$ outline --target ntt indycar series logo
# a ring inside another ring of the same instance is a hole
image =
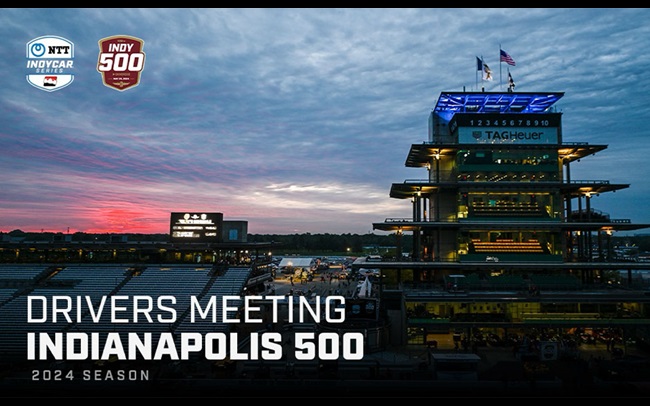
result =
[[[122,35],[104,38],[99,41],[99,55],[97,69],[102,76],[104,85],[119,91],[123,91],[139,85],[141,72],[144,68],[145,60],[145,55],[143,51],[144,41],[135,37]]]
[[[26,78],[29,84],[41,90],[52,92],[66,87],[72,83],[74,79],[74,75],[72,72],[74,68],[74,44],[70,41],[64,38],[56,36],[43,36],[34,39],[28,42],[26,47],[27,57],[27,62],[26,67],[28,71]]]

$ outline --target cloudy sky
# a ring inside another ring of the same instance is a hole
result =
[[[499,48],[506,50],[517,63],[509,67],[519,92],[566,92],[556,105],[563,114],[563,141],[608,144],[608,149],[571,166],[571,178],[630,184],[630,188],[592,198],[592,207],[615,217],[649,225],[650,169],[650,9],[1,9],[0,14],[2,49],[0,84],[0,231],[107,232],[168,233],[170,211],[222,212],[225,220],[248,220],[249,233],[373,233],[372,224],[390,217],[411,217],[411,202],[389,198],[390,184],[426,177],[426,170],[404,167],[410,146],[427,140],[427,118],[442,91],[477,90],[477,84],[489,91],[505,90],[506,63],[499,63]],[[69,86],[49,93],[28,83],[27,43],[41,36],[63,37],[74,44],[74,80]],[[138,85],[123,91],[105,85],[98,69],[99,41],[116,35],[141,38],[146,61]],[[494,82],[477,81],[476,56],[482,56],[495,75]]]

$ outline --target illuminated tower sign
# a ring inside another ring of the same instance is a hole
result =
[[[518,113],[512,114],[487,114],[457,113],[450,122],[450,132],[458,137],[458,142],[462,144],[556,144],[561,142],[560,128],[561,124],[561,113],[531,114]]]
[[[171,242],[183,242],[212,243],[221,242],[221,237],[223,221],[223,213],[201,213],[176,212],[171,213],[170,230]]]

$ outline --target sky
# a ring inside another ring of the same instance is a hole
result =
[[[650,225],[648,201],[650,194],[650,9],[203,9],[5,9],[0,10],[1,67],[0,84],[0,232],[27,231],[109,233],[168,233],[171,212],[220,212],[226,220],[247,221],[249,234],[335,233],[378,233],[371,225],[389,218],[409,218],[412,214],[410,201],[389,198],[391,185],[409,179],[426,179],[426,169],[405,167],[410,145],[428,141],[428,117],[442,91],[506,90],[508,68],[520,92],[565,92],[555,106],[562,112],[563,141],[608,145],[607,149],[571,165],[572,180],[607,180],[631,187],[593,197],[590,205],[614,218]],[[44,36],[64,38],[74,44],[73,68],[62,72],[75,76],[70,84],[55,91],[45,91],[28,82],[27,43]],[[106,85],[98,68],[100,39],[127,35],[141,40],[145,59],[138,84],[121,91]],[[492,70],[495,81],[477,79],[476,57],[482,57]],[[515,67],[498,61],[500,48],[513,56]]]

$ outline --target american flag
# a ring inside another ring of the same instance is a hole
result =
[[[508,65],[515,66],[516,64],[513,58],[505,51],[501,49],[500,52],[500,61],[502,62],[506,62]]]

